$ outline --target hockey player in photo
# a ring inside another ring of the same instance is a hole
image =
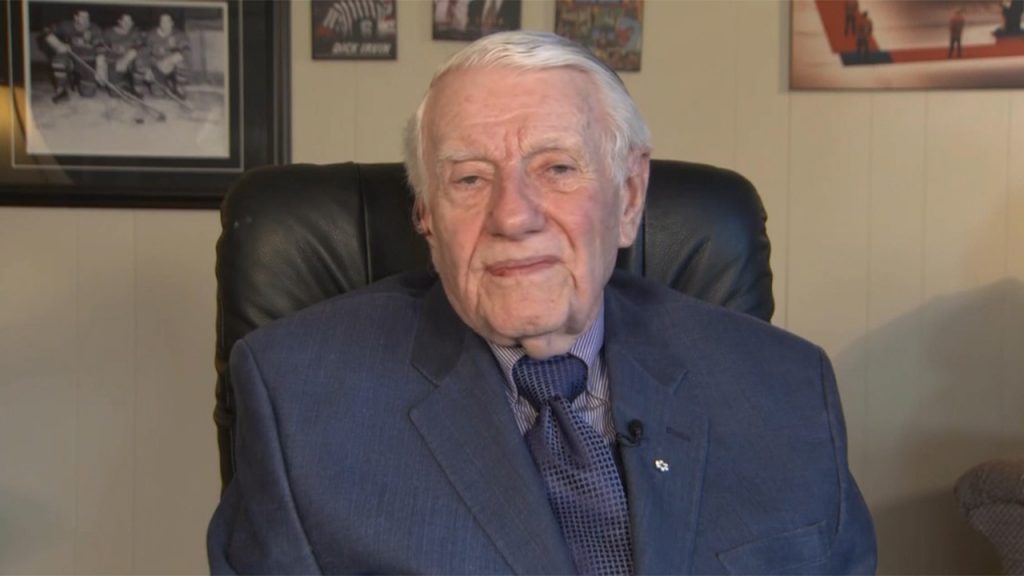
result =
[[[104,34],[104,42],[106,49],[105,55],[101,54],[97,61],[97,77],[101,80],[134,96],[141,98],[142,94],[138,89],[143,80],[143,73],[138,64],[140,52],[145,44],[145,39],[142,33],[136,28],[132,15],[125,13],[120,15],[115,25],[107,29]]]
[[[91,22],[89,12],[84,9],[78,9],[73,14],[71,21],[62,21],[54,26],[44,29],[44,40],[53,53],[50,62],[54,84],[56,91],[52,98],[53,103],[60,103],[69,99],[69,91],[75,87],[81,97],[93,97],[97,90],[97,79],[95,73],[97,58],[102,52],[103,48],[102,32],[98,25]]]
[[[188,83],[188,59],[190,48],[186,35],[180,30],[176,29],[173,17],[168,12],[160,15],[159,26],[149,32],[146,39],[147,62],[144,71],[145,79],[150,85],[152,91],[167,90],[175,97],[182,100],[187,97],[184,88]]]
[[[143,166],[177,166],[177,159],[204,158],[227,166],[241,153],[236,135],[244,118],[237,102],[245,98],[240,70],[243,58],[229,50],[242,42],[241,31],[232,20],[233,3],[202,0],[18,0],[10,4],[20,6],[19,22],[7,28],[16,33],[10,44],[23,50],[10,58],[15,65],[9,75],[22,81],[24,104],[18,111],[25,136],[14,140],[13,158],[20,161],[23,156],[53,158],[56,164],[84,165],[106,171],[110,166],[126,173]],[[9,12],[0,0],[0,12]]]

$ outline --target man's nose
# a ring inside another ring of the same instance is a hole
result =
[[[488,229],[492,234],[514,238],[520,237],[542,229],[546,221],[539,200],[539,190],[521,170],[503,171],[494,188],[489,206],[488,221]]]

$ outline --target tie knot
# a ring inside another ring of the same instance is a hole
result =
[[[586,389],[587,365],[580,359],[568,353],[543,360],[535,360],[525,356],[514,365],[512,372],[513,379],[521,394],[538,410],[555,396],[563,398],[570,403]]]

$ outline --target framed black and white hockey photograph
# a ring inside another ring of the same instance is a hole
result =
[[[363,60],[397,60],[397,11],[396,0],[313,0],[311,8],[312,18],[312,54],[314,59]]]
[[[1,23],[6,33],[0,91],[0,203],[46,205],[217,206],[229,184],[248,168],[287,161],[287,4],[268,0],[137,0],[83,1],[19,0],[5,4]]]

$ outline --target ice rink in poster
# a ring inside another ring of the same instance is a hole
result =
[[[796,89],[932,89],[1015,88],[1024,87],[1024,36],[1021,25],[1024,14],[1024,0],[796,0],[792,3],[790,87]]]

